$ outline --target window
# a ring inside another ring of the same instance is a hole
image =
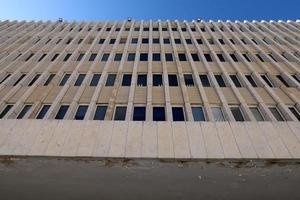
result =
[[[209,80],[207,75],[199,75],[199,77],[203,87],[211,87]]]
[[[206,31],[204,27],[202,27],[199,29],[203,32],[207,32]]]
[[[149,43],[149,39],[147,38],[142,38],[142,44],[148,44]]]
[[[159,31],[159,28],[157,27],[153,27],[153,29],[151,30],[155,31]]]
[[[148,61],[148,53],[140,53],[140,61]]]
[[[125,120],[127,107],[125,106],[117,106],[115,110],[114,119],[115,120]]]
[[[101,59],[101,61],[107,61],[109,57],[109,54],[105,53],[105,55],[104,53]]]
[[[127,40],[127,38],[121,38],[119,42],[121,44],[125,44]]]
[[[50,84],[52,80],[55,76],[57,74],[50,74],[44,84],[44,86],[46,86]]]
[[[114,44],[116,40],[117,39],[110,39],[109,44]]]
[[[277,62],[277,61],[273,55],[272,54],[268,54],[272,59],[273,61]]]
[[[152,76],[153,80],[153,86],[162,86],[163,85],[162,80],[162,75],[158,74],[155,74]]]
[[[170,30],[174,31],[177,31],[177,28],[174,27]]]
[[[235,45],[235,41],[233,39],[229,39],[230,42],[234,45]]]
[[[197,39],[197,43],[199,44],[203,44],[203,43],[202,39]]]
[[[234,62],[238,62],[238,60],[236,56],[234,55],[236,54],[230,54],[231,57]]]
[[[114,62],[115,61],[121,61],[122,57],[122,54],[120,53],[119,53],[115,54]]]
[[[298,82],[299,84],[300,82],[300,81],[296,75],[295,74],[291,76]]]
[[[241,84],[238,79],[236,75],[229,75],[231,79],[236,87],[241,87]]]
[[[139,27],[135,27],[134,30],[135,31],[139,31],[141,29]]]
[[[289,107],[289,109],[294,115],[298,120],[299,122],[300,120],[300,115],[298,111],[295,107]]]
[[[159,44],[159,38],[153,38],[153,44]]]
[[[55,61],[56,59],[59,55],[60,54],[55,54],[51,60],[51,62]]]
[[[241,112],[239,107],[230,107],[230,109],[236,121],[244,121],[244,118]]]
[[[88,107],[89,106],[84,105],[80,105],[77,110],[74,118],[76,120],[83,120],[87,111]]]
[[[173,121],[185,121],[183,108],[181,107],[172,107],[172,111]]]
[[[185,28],[181,28],[182,32],[186,32],[188,30]]]
[[[257,87],[257,85],[251,75],[245,75],[245,76],[249,82],[252,86],[253,87]]]
[[[146,107],[134,107],[133,120],[134,121],[145,121],[146,115]]]
[[[269,109],[273,115],[276,119],[278,121],[284,121],[284,118],[283,117],[276,107],[270,107]]]
[[[36,74],[29,84],[28,85],[28,86],[32,86],[38,79],[41,75],[42,74]]]
[[[78,44],[81,44],[83,40],[84,39],[79,39],[78,42]]]
[[[66,44],[70,44],[73,39],[74,38],[69,38],[66,43]]]
[[[84,54],[82,53],[78,56],[77,61],[81,61],[84,56]]]
[[[245,59],[249,62],[251,62],[251,61],[247,54],[242,54]]]
[[[171,75],[168,75],[169,86],[178,86],[177,75],[173,74],[169,74]]]
[[[168,38],[164,38],[163,40],[164,44],[170,44],[170,39]]]
[[[72,74],[65,74],[60,83],[59,86],[64,86],[68,80],[71,75]]]
[[[44,59],[47,55],[48,54],[44,54],[39,58],[38,62],[39,62]]]
[[[186,43],[188,44],[192,44],[192,43],[191,39],[185,39]]]
[[[22,119],[30,109],[32,106],[33,105],[25,105],[17,117],[17,119]]]
[[[207,39],[208,43],[212,45],[214,44],[214,40],[212,39]]]
[[[149,31],[149,27],[144,27],[143,30],[145,31]]]
[[[285,81],[281,75],[277,75],[276,77],[287,87],[289,87],[289,84]]]
[[[192,107],[192,112],[194,120],[195,121],[205,121],[205,118],[204,113],[202,107]]]
[[[97,86],[101,76],[101,74],[94,74],[90,83],[90,86]]]
[[[266,75],[261,75],[261,77],[265,82],[265,84],[266,82],[269,87],[273,87],[273,86],[272,82],[268,79]]]
[[[106,39],[100,39],[98,43],[99,44],[104,44],[105,40]]]
[[[67,53],[63,61],[65,62],[70,58],[72,54],[68,53],[68,55]]]
[[[11,76],[11,74],[7,74],[0,82],[0,84],[1,84]]]
[[[200,61],[198,54],[194,53],[191,54],[193,61],[196,61],[194,62]]]
[[[165,121],[165,108],[163,107],[153,107],[153,121]]]
[[[244,40],[246,39],[241,39],[242,43],[246,45],[247,45],[246,41]]]
[[[213,116],[214,116],[214,120],[217,121],[225,121],[225,120],[221,107],[213,107],[211,108],[212,112]]]
[[[89,61],[94,61],[97,55],[98,54],[92,53],[90,56]]]
[[[120,30],[120,28],[116,28],[115,31],[115,32],[119,32]]]
[[[138,42],[138,38],[132,38],[131,43],[133,44],[137,44]]]
[[[155,61],[161,61],[161,58],[160,53],[153,53],[152,58],[153,56],[152,60]]]
[[[34,53],[31,53],[25,60],[26,63],[30,58],[34,56]]]
[[[184,79],[186,87],[187,86],[194,86],[194,83],[192,74],[184,74]]]
[[[55,119],[63,119],[69,108],[69,106],[67,105],[62,105],[59,109],[55,117]]]
[[[262,62],[264,62],[263,58],[258,54],[256,54],[257,58]]]
[[[184,53],[179,53],[178,56],[179,57],[179,61],[187,61],[186,56]]]
[[[37,119],[43,119],[44,117],[47,113],[50,107],[50,105],[43,105],[38,114],[36,118]]]
[[[172,53],[166,53],[165,56],[166,61],[168,62],[172,62],[173,60],[173,58]]]
[[[177,44],[181,44],[181,40],[179,39],[174,39],[176,45]]]
[[[13,106],[14,105],[6,105],[6,106],[2,111],[0,115],[0,119],[2,119],[9,111]]]
[[[211,58],[210,54],[204,54],[205,58],[207,62],[212,62],[212,58]]]
[[[128,53],[127,61],[134,61],[135,59],[135,53]]]
[[[261,114],[258,108],[256,107],[250,107],[250,110],[254,116],[257,121],[264,121],[264,119]]]
[[[138,75],[137,80],[137,86],[147,86],[147,75],[145,74],[141,74],[143,75]]]
[[[13,85],[14,86],[18,84],[26,75],[27,74],[22,74]]]
[[[105,86],[114,86],[115,78],[116,78],[116,74],[108,74]]]
[[[217,40],[221,43],[219,44],[225,45],[225,43],[223,39],[219,39]]]
[[[218,59],[219,57],[220,62],[225,62],[225,60],[222,54],[217,54]]]
[[[223,78],[222,79],[222,75],[214,75],[218,83],[219,87],[226,87],[226,85]]]
[[[131,85],[132,75],[130,74],[125,74],[123,75],[122,86],[130,86]]]
[[[86,75],[87,74],[79,74],[77,79],[74,85],[75,86],[80,86],[82,83]]]
[[[104,120],[105,118],[106,113],[107,109],[107,106],[97,106],[96,109],[95,114],[93,119],[96,120]]]

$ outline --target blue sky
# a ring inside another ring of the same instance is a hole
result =
[[[268,20],[273,19],[275,20],[300,19],[300,0],[0,0],[0,19],[21,20],[55,20],[61,17],[66,20],[71,21],[75,20],[79,21],[83,20],[87,21],[104,20],[120,20],[125,19],[129,16],[135,20],[162,19],[160,20],[171,19],[186,20],[190,21],[199,18],[206,20],[210,19],[215,20],[219,19],[224,20],[230,19],[231,20],[254,20],[252,19],[261,20],[263,19]]]

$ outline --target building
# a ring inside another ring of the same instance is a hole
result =
[[[0,142],[0,155],[49,155],[72,156],[124,157],[201,158],[300,158],[300,21],[219,22],[197,20],[192,22],[166,21],[134,21],[129,19],[122,22],[49,22],[1,21],[0,26],[0,115],[3,130]],[[97,153],[94,146],[98,132],[104,133],[100,138],[104,146]],[[204,132],[202,136],[196,134],[200,131]]]

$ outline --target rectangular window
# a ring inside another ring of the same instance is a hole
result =
[[[276,77],[287,87],[291,87],[289,85],[284,79],[281,75],[277,75]]]
[[[207,62],[212,62],[212,58],[211,58],[210,54],[204,54],[205,58]]]
[[[230,109],[236,121],[244,121],[244,118],[241,112],[239,107],[230,107]]]
[[[80,54],[79,55],[77,59],[77,61],[81,61],[84,56],[84,54],[82,53]]]
[[[268,54],[273,61],[276,62],[277,62],[277,61],[273,55],[272,54]]]
[[[229,75],[232,81],[236,87],[242,87],[241,84],[238,79],[236,75]]]
[[[114,44],[116,40],[117,39],[110,39],[109,44]]]
[[[147,38],[142,38],[142,44],[148,44],[149,43],[149,39]]]
[[[261,113],[257,107],[250,107],[250,110],[254,116],[257,121],[264,121],[264,119],[262,115],[261,114]]]
[[[84,39],[79,39],[78,42],[78,44],[81,44],[83,40]]]
[[[47,55],[48,54],[44,54],[39,58],[38,62],[39,62],[44,59]]]
[[[203,108],[201,107],[192,107],[192,112],[194,120],[195,121],[205,121],[205,117],[204,115]]]
[[[26,63],[29,59],[30,61],[30,58],[34,56],[34,53],[31,53],[25,60]]]
[[[296,75],[295,74],[291,76],[298,82],[299,84],[300,82],[300,81]]]
[[[56,54],[52,57],[51,62],[52,62],[56,60],[56,59],[59,55],[60,54]]]
[[[214,75],[218,83],[219,87],[226,87],[226,85],[223,78],[222,79],[222,75]]]
[[[38,79],[41,75],[42,74],[36,74],[29,84],[28,85],[28,86],[32,86]]]
[[[11,74],[7,74],[0,82],[0,84],[1,84],[11,76]]]
[[[60,107],[55,117],[55,119],[63,119],[69,108],[69,106],[67,105],[64,105],[60,106]]]
[[[220,43],[220,44],[225,45],[225,43],[223,39],[218,39]]]
[[[212,45],[214,44],[214,40],[212,39],[207,39],[208,43]]]
[[[123,77],[122,82],[122,86],[130,86],[131,85],[132,75],[130,74],[124,74]]]
[[[121,38],[119,42],[121,44],[125,44],[127,40],[127,38]]]
[[[115,61],[121,61],[122,57],[122,54],[120,53],[119,53],[115,54],[114,62]]]
[[[178,56],[179,57],[179,61],[187,61],[186,55],[183,53],[179,53]]]
[[[92,53],[90,56],[89,61],[94,61],[97,55],[98,54]]]
[[[278,121],[284,121],[284,119],[281,113],[280,113],[276,107],[270,107],[269,109],[273,115],[276,119]]]
[[[170,39],[168,38],[164,38],[163,40],[164,44],[170,44]]]
[[[133,120],[134,121],[145,121],[146,117],[146,107],[141,107],[137,106],[139,107],[134,107]]]
[[[238,62],[238,60],[236,56],[234,55],[236,54],[230,54],[231,57],[234,62]]]
[[[232,44],[235,45],[235,41],[233,39],[229,39]]]
[[[127,61],[134,61],[135,59],[135,53],[128,53]]]
[[[105,40],[106,39],[100,39],[98,43],[99,44],[104,44]]]
[[[17,117],[17,119],[22,119],[30,109],[31,109],[32,105],[25,105]]]
[[[161,57],[160,53],[153,53],[152,56],[152,60],[155,61],[161,61]]]
[[[185,121],[183,108],[181,107],[172,107],[172,111],[173,121]]]
[[[132,38],[131,43],[133,44],[137,44],[138,42],[138,38]]]
[[[38,114],[36,118],[37,119],[43,119],[44,117],[47,113],[50,107],[50,105],[43,105]]]
[[[155,74],[152,76],[153,80],[153,86],[162,86],[163,85],[162,80],[162,75],[158,74]]]
[[[217,54],[217,56],[221,63],[222,62],[226,62],[222,54]]]
[[[101,61],[103,61],[104,62],[108,60],[109,56],[110,55],[106,53],[104,54],[103,55],[101,59]]]
[[[247,54],[242,54],[245,59],[249,62],[251,62],[251,61]]]
[[[266,75],[261,75],[261,77],[265,82],[265,84],[266,82],[269,87],[273,87],[273,85],[271,81],[270,81]]]
[[[81,86],[82,83],[85,78],[86,74],[79,74],[77,79],[74,85],[75,86]]]
[[[148,53],[140,53],[140,61],[148,61]]]
[[[184,74],[184,79],[186,87],[187,86],[194,86],[194,83],[192,74]]]
[[[147,86],[147,75],[145,74],[141,74],[143,75],[138,75],[137,80],[137,86]]]
[[[299,122],[300,120],[300,114],[296,108],[294,107],[289,107],[289,109],[294,115],[298,120]]]
[[[26,75],[27,74],[22,74],[13,85],[14,86],[16,86]]]
[[[251,75],[245,75],[245,76],[249,82],[252,86],[253,87],[257,87],[257,85]]]
[[[153,38],[153,44],[159,44],[159,38]]]
[[[63,61],[65,62],[70,58],[72,54],[68,53],[68,55],[67,53]]]
[[[80,105],[77,110],[74,118],[76,120],[83,120],[87,111],[88,107],[89,106],[84,105]]]
[[[135,27],[134,30],[135,31],[139,31],[141,29],[139,27]]]
[[[203,44],[203,43],[202,39],[197,39],[197,43],[199,44]]]
[[[173,61],[173,57],[172,53],[166,53],[165,56],[166,61],[168,62],[172,62]]]
[[[225,121],[225,120],[221,107],[213,107],[211,108],[214,118],[215,121]]]
[[[258,54],[256,54],[257,58],[262,62],[264,62],[263,58]]]
[[[105,118],[106,113],[107,109],[107,106],[97,106],[96,109],[95,114],[93,120],[104,120]]]
[[[2,119],[9,111],[13,106],[14,105],[6,105],[6,106],[2,111],[0,115],[0,119]]]
[[[199,77],[203,87],[211,87],[209,80],[207,75],[199,75]]]
[[[127,107],[125,106],[118,106],[115,108],[114,119],[115,120],[125,120]]]
[[[168,75],[169,86],[178,86],[177,75],[175,74],[172,74]]]
[[[65,74],[60,83],[59,86],[64,86],[68,80],[70,78],[71,74]]]
[[[177,44],[181,44],[181,40],[179,39],[174,39],[176,45]]]
[[[190,39],[185,39],[186,43],[188,44],[192,44],[192,40]]]
[[[44,84],[44,86],[46,86],[50,84],[52,80],[55,76],[57,74],[50,74]]]
[[[114,86],[114,83],[116,78],[116,74],[108,74],[105,86]]]
[[[165,121],[165,108],[163,107],[153,107],[153,121]]]
[[[90,86],[97,86],[99,82],[101,75],[102,74],[94,74],[90,83]]]
[[[194,53],[191,54],[191,55],[194,62],[200,61],[198,54]]]

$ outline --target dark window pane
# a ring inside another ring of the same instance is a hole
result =
[[[264,62],[263,58],[258,54],[256,54],[257,58],[262,62]]]
[[[212,58],[211,58],[210,54],[204,54],[205,58],[207,62],[212,62]]]
[[[200,61],[198,54],[191,54],[193,61],[196,61],[194,62],[199,61]]]
[[[101,76],[101,74],[94,74],[90,83],[90,86],[97,86]]]
[[[114,44],[116,40],[117,39],[111,39],[109,42],[109,44]]]
[[[299,84],[300,82],[299,78],[295,75],[292,75],[293,79],[294,78]]]
[[[208,78],[207,75],[199,75],[201,83],[202,83],[203,87],[210,87],[211,86]]]
[[[185,121],[184,116],[183,108],[181,107],[172,107],[172,111],[173,121]]]
[[[243,54],[244,58],[249,62],[251,62],[251,61],[247,54]]]
[[[159,44],[159,38],[153,38],[153,44]]]
[[[114,86],[115,78],[116,78],[116,74],[108,74],[105,86]]]
[[[146,53],[141,53],[140,56],[140,61],[148,61],[148,54]]]
[[[264,121],[264,120],[258,108],[256,107],[251,107],[250,110],[254,116],[257,121]]]
[[[147,86],[147,75],[146,75],[142,74],[144,75],[138,75],[137,80],[137,85],[140,86]]]
[[[162,86],[163,85],[162,82],[162,75],[156,74],[154,74],[153,77],[153,86]]]
[[[195,121],[205,121],[205,118],[204,113],[202,107],[192,107],[192,112],[194,120]]]
[[[89,106],[79,106],[75,115],[74,119],[77,120],[83,120],[87,111],[88,107]]]
[[[273,85],[269,79],[268,79],[266,75],[261,75],[261,77],[265,82],[265,84],[266,82],[269,87],[273,87]]]
[[[173,61],[173,57],[171,53],[166,53],[165,56],[166,61],[169,62]]]
[[[165,121],[165,108],[163,107],[153,107],[153,121]]]
[[[130,86],[131,85],[132,75],[130,74],[125,74],[123,75],[122,86]]]
[[[50,107],[50,105],[43,105],[43,106],[40,111],[36,118],[37,119],[43,119],[46,114],[48,111]]]
[[[99,44],[103,44],[105,41],[105,39],[100,39],[98,43]]]
[[[2,119],[9,111],[13,106],[14,105],[6,105],[6,106],[2,111],[0,115],[0,119]]]
[[[131,44],[132,43],[133,44],[137,44],[138,42],[138,38],[132,38]]]
[[[257,85],[251,75],[245,75],[245,76],[249,82],[252,86],[253,87],[257,87]]]
[[[236,54],[230,54],[230,55],[234,62],[238,62],[238,60],[236,56],[234,55]]]
[[[144,44],[148,44],[149,43],[149,39],[147,38],[142,38],[142,43]]]
[[[25,105],[22,110],[17,117],[17,119],[22,119],[30,109],[32,105]]]
[[[122,54],[119,53],[115,55],[114,61],[121,61],[122,57]]]
[[[134,61],[135,59],[135,53],[129,53],[128,56],[127,61]]]
[[[173,74],[175,75],[168,75],[169,86],[178,86],[177,75]]]
[[[101,61],[107,61],[109,57],[109,54],[103,54],[102,59],[101,57]]]
[[[38,62],[39,62],[44,59],[47,55],[48,54],[44,54],[39,58]]]
[[[68,110],[69,106],[67,105],[62,105],[58,111],[57,115],[56,115],[55,119],[63,119]]]
[[[161,59],[160,53],[153,53],[153,57],[152,60],[155,61],[160,61]]]
[[[197,39],[197,43],[199,44],[203,44],[203,43],[202,39]]]
[[[28,85],[28,86],[32,86],[37,80],[40,76],[42,74],[39,74],[35,75],[35,76]]]
[[[181,53],[179,53],[178,56],[180,61],[187,61],[186,56],[185,54]]]
[[[300,115],[297,109],[293,107],[289,107],[289,109],[294,115],[298,120],[299,122],[300,120]]]
[[[287,87],[289,87],[289,85],[281,75],[277,75],[276,77]]]
[[[164,44],[170,44],[170,39],[168,38],[164,38],[163,40]]]
[[[27,74],[22,74],[13,85],[14,86],[18,84],[26,75]]]
[[[226,85],[221,75],[215,75],[215,77],[217,81],[219,86],[222,87],[226,87]]]
[[[191,39],[186,39],[186,43],[188,44],[192,44],[192,43]]]
[[[146,113],[146,107],[134,107],[133,120],[134,121],[145,121]]]
[[[115,111],[114,120],[125,120],[127,107],[123,106],[117,106]]]
[[[179,39],[174,39],[176,45],[177,44],[181,44],[181,40]]]
[[[72,54],[67,54],[64,59],[63,61],[65,62],[66,61],[70,58]]]
[[[186,86],[194,86],[193,76],[190,74],[184,74],[184,79]]]
[[[236,87],[241,87],[241,85],[236,75],[230,75],[230,77]]]
[[[7,74],[0,82],[0,84],[1,84],[11,76],[11,74]]]
[[[219,57],[220,62],[225,62],[225,60],[222,54],[217,54],[218,59]]]
[[[46,86],[50,84],[52,80],[55,76],[55,74],[50,74],[48,78],[44,84],[44,86]]]
[[[240,107],[231,107],[230,109],[236,121],[244,121],[244,118],[239,108]]]
[[[97,55],[98,54],[94,54],[94,53],[90,55],[89,61],[94,61]]]
[[[77,59],[77,61],[81,61],[84,56],[84,54],[80,54]]]
[[[86,75],[87,74],[79,74],[79,75],[74,85],[75,86],[80,86],[82,83]]]
[[[96,120],[104,120],[105,118],[107,107],[108,106],[97,106],[94,117],[93,119]]]
[[[284,119],[280,112],[276,109],[278,108],[272,107],[268,109],[272,112],[272,113],[274,117],[275,117],[277,121],[284,121]]]
[[[34,53],[31,53],[25,60],[26,63],[30,58],[34,56]]]

